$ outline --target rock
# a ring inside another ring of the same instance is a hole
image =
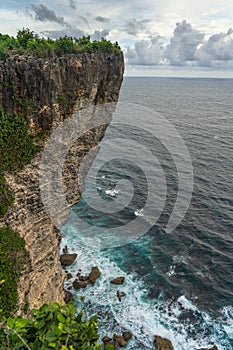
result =
[[[75,280],[72,285],[73,285],[74,289],[78,290],[76,289],[86,288],[87,284],[88,286],[88,281],[81,281]]]
[[[64,302],[67,303],[71,301],[73,301],[73,294],[70,292],[66,290],[64,291],[65,293]]]
[[[81,53],[48,57],[39,59],[28,55],[15,57],[11,55],[0,61],[0,101],[5,112],[11,114],[20,114],[25,106],[34,112],[28,114],[27,121],[31,132],[35,135],[40,132],[41,136],[47,135],[42,141],[38,139],[41,146],[41,152],[25,167],[19,171],[5,175],[9,191],[15,199],[5,215],[1,220],[1,224],[8,223],[13,230],[17,230],[20,236],[25,240],[30,259],[22,276],[18,291],[18,298],[19,314],[23,314],[25,303],[29,304],[29,309],[38,308],[45,303],[57,301],[59,303],[64,299],[63,276],[60,259],[60,248],[61,234],[47,213],[42,202],[39,179],[42,149],[48,141],[53,128],[62,125],[63,121],[73,115],[80,110],[106,102],[117,102],[124,69],[123,55],[119,55],[96,52],[88,53]],[[81,191],[77,179],[80,174],[80,165],[89,150],[94,149],[105,134],[106,125],[89,130],[89,126],[93,119],[82,118],[80,127],[88,131],[86,135],[75,142],[65,159],[63,177],[64,193],[70,207],[80,200]],[[68,101],[68,107],[62,111],[57,102],[58,93]],[[65,210],[59,217],[59,227],[63,226],[69,216],[69,210]],[[81,183],[85,182],[86,168],[83,173]],[[109,123],[111,120],[111,116],[109,111]],[[63,154],[58,152],[57,157]],[[32,102],[34,107],[28,105]],[[53,202],[48,203],[57,206]]]
[[[102,339],[102,340],[104,343],[112,341],[112,338],[107,337],[109,336],[104,336]]]
[[[117,291],[117,296],[119,301],[121,301],[123,297],[127,296],[126,295],[123,291]]]
[[[127,344],[126,340],[123,338],[124,337],[119,335],[113,334],[113,338],[117,343],[118,341],[119,346],[121,347],[125,347]]]
[[[163,338],[159,336],[155,336],[154,343],[156,350],[174,350],[173,346],[170,340],[169,340],[165,338]]]
[[[77,258],[77,254],[73,253],[75,254],[62,254],[60,257],[61,264],[64,266],[68,266],[72,265],[72,264],[75,260]]]
[[[79,275],[79,281],[88,281],[89,280],[89,276],[87,276]]]
[[[125,341],[127,341],[131,339],[133,335],[132,334],[131,332],[127,331],[123,332],[122,331],[122,335]]]
[[[67,244],[63,249],[63,253],[67,254],[68,253],[68,249]]]
[[[218,350],[217,346],[214,346],[210,348],[202,348],[198,350]]]
[[[119,277],[118,277],[110,281],[110,283],[117,285],[120,285],[124,283],[125,279],[125,277],[121,276]]]
[[[73,277],[71,273],[67,273],[66,278],[68,280],[72,278]]]
[[[99,269],[97,268],[99,267],[92,267],[92,269],[88,277],[89,282],[92,284],[94,284],[99,277],[100,277],[101,273]]]

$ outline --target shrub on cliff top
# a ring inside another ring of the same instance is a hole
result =
[[[96,342],[99,338],[97,324],[97,316],[94,316],[87,320],[83,320],[82,310],[77,315],[77,311],[72,302],[62,306],[55,302],[42,305],[39,309],[32,310],[32,318],[15,317],[15,318],[2,319],[0,326],[0,349],[18,349],[45,350],[50,349],[69,350],[73,350],[77,349],[82,350],[100,350],[101,346]]]
[[[41,58],[49,57],[55,54],[59,56],[66,54],[89,52],[113,53],[118,55],[123,53],[117,42],[113,43],[105,39],[100,40],[102,41],[91,41],[89,36],[84,36],[81,38],[77,38],[68,36],[60,37],[59,39],[53,40],[50,38],[40,38],[27,28],[23,28],[22,30],[18,31],[16,38],[12,37],[8,35],[0,34],[0,59],[4,59],[8,54],[27,54],[32,55],[36,57]]]

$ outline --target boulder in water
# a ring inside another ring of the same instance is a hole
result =
[[[65,293],[64,302],[67,303],[71,301],[73,301],[73,294],[70,292],[66,290],[64,291]]]
[[[116,334],[113,334],[113,338],[115,342],[116,341],[118,343],[120,347],[125,347],[127,344],[126,340],[123,338],[124,337]]]
[[[120,277],[117,277],[109,282],[112,284],[118,285],[122,285],[124,283],[125,279],[126,278],[122,276],[118,276]]]
[[[117,291],[117,296],[119,301],[121,301],[123,297],[127,296],[126,295],[123,291]]]
[[[154,343],[156,350],[174,350],[173,346],[170,340],[169,340],[165,338],[163,338],[159,336],[155,336]]]
[[[76,260],[77,256],[77,254],[73,253],[75,254],[68,254],[64,253],[66,254],[62,254],[60,257],[61,264],[64,266],[68,266],[72,265],[75,260]]]
[[[123,332],[122,331],[122,335],[125,341],[127,341],[131,339],[133,335],[132,334],[131,332],[127,331]]]
[[[75,280],[73,283],[74,290],[75,288],[76,290],[79,289],[86,288],[88,284],[88,281],[81,281]]]
[[[214,346],[210,348],[202,348],[198,350],[218,350],[217,346]]]
[[[101,273],[98,267],[92,267],[92,269],[88,277],[89,283],[94,284],[99,277],[100,277]]]

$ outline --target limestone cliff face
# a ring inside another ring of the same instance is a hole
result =
[[[32,57],[17,56],[8,58],[4,61],[0,61],[0,103],[6,112],[24,112],[27,116],[30,129],[33,134],[41,130],[46,136],[43,147],[53,128],[70,116],[76,111],[91,105],[117,101],[123,76],[124,67],[123,56],[119,55],[99,54],[80,54],[46,59],[36,59]],[[40,197],[39,180],[39,167],[42,151],[29,165],[15,174],[6,174],[7,183],[15,198],[13,205],[0,223],[0,225],[8,223],[19,232],[26,242],[26,247],[30,255],[30,264],[21,279],[19,290],[19,313],[27,303],[30,308],[37,307],[45,302],[52,301],[62,302],[64,297],[63,286],[63,273],[61,267],[59,253],[59,243],[61,238],[59,230],[53,225],[44,208]],[[68,154],[63,173],[63,179],[68,201],[71,205],[78,201],[80,194],[77,185],[77,179],[78,169],[83,157],[92,147],[97,145],[104,135],[105,127],[98,127],[77,141]]]

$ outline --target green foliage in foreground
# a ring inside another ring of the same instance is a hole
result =
[[[91,52],[101,52],[106,53],[123,54],[117,42],[113,44],[109,40],[103,39],[100,41],[95,41],[91,42],[90,36],[79,38],[67,37],[69,36],[61,37],[57,40],[53,40],[49,38],[40,38],[27,28],[23,28],[22,30],[18,31],[16,38],[5,34],[0,34],[0,59],[4,59],[7,55],[12,54],[28,54],[40,58],[51,57],[49,56],[56,55],[60,56],[64,54]]]
[[[17,291],[17,283],[20,276],[24,268],[26,262],[28,258],[28,254],[25,249],[25,241],[20,237],[19,237],[18,233],[13,231],[9,226],[4,226],[6,227],[0,228],[0,292],[0,309],[2,309],[5,316],[9,316],[16,308],[18,296]]]
[[[78,314],[72,302],[62,306],[56,302],[45,304],[39,309],[32,310],[32,318],[27,318],[19,317],[4,319],[0,323],[0,349],[18,349],[45,350],[49,349],[70,350],[101,350],[101,345],[97,343],[99,338],[97,324],[97,316],[94,316],[87,320],[83,320],[82,310]]]
[[[29,132],[27,123],[24,117],[22,116],[5,114],[1,109],[0,112],[0,216],[5,214],[8,208],[13,202],[13,198],[9,192],[6,186],[3,173],[5,171],[15,171],[20,169],[30,162],[37,152],[39,148],[33,142],[33,136]]]

